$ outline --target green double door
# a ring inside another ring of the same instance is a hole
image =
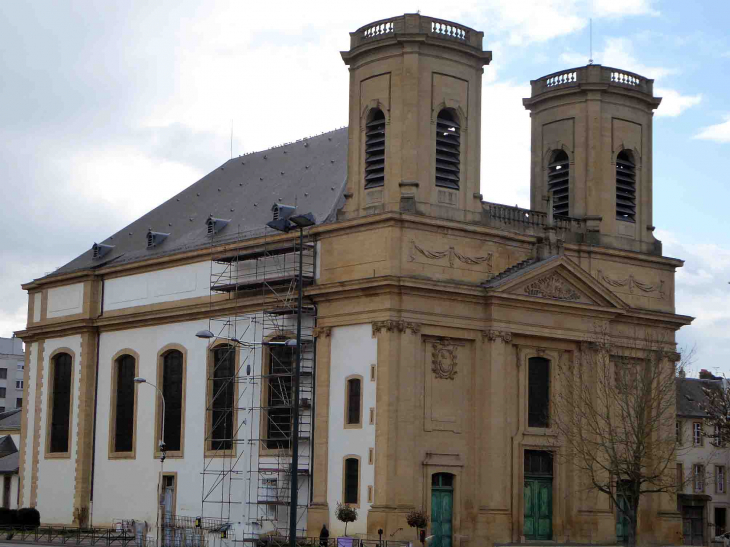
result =
[[[452,528],[453,506],[453,476],[448,474],[433,475],[431,509],[432,516],[431,521],[431,532],[434,537],[431,544],[432,547],[452,547]]]
[[[526,478],[524,485],[524,535],[526,540],[548,540],[552,539],[552,479],[544,478]]]
[[[628,501],[626,497],[619,495],[618,500],[618,506],[616,513],[616,529],[617,543],[628,543],[629,519],[625,512],[628,508]]]

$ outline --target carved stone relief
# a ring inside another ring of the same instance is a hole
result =
[[[313,336],[316,337],[324,336],[325,337],[330,337],[331,333],[332,327],[315,327],[313,330]]]
[[[412,263],[415,259],[417,253],[431,260],[439,260],[448,256],[449,266],[453,268],[456,260],[465,264],[472,265],[486,264],[488,273],[492,273],[493,253],[489,253],[484,256],[479,256],[471,257],[460,253],[452,246],[442,251],[433,251],[425,249],[417,244],[414,240],[411,240],[411,249],[408,260]]]
[[[374,321],[372,324],[372,337],[375,338],[377,334],[384,331],[389,332],[397,332],[404,333],[408,331],[415,335],[419,333],[421,328],[420,324],[411,322],[407,322],[403,320],[387,320],[383,321]]]
[[[457,351],[458,347],[447,338],[439,340],[432,341],[432,371],[437,379],[446,379],[453,380],[458,371],[456,370],[457,364]]]
[[[512,333],[508,331],[488,330],[482,332],[482,336],[488,340],[488,341],[492,342],[500,338],[504,343],[508,343],[512,341]]]
[[[597,271],[597,276],[600,281],[611,287],[627,287],[630,294],[634,294],[634,288],[638,289],[643,292],[650,293],[657,292],[660,299],[665,299],[664,281],[660,281],[658,285],[654,284],[645,283],[638,280],[631,274],[625,279],[617,279],[608,277],[600,270]]]
[[[581,299],[581,295],[560,276],[554,273],[537,280],[525,286],[524,291],[526,295],[544,298],[572,301],[576,301]]]

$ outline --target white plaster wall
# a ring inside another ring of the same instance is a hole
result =
[[[34,294],[33,313],[33,322],[39,322],[41,317],[41,301],[42,293],[38,292]]]
[[[23,498],[25,506],[29,506],[30,502],[31,483],[32,473],[32,450],[34,434],[33,434],[36,417],[35,412],[35,388],[37,372],[36,364],[38,352],[38,343],[34,342],[31,344],[26,345],[26,350],[29,354],[29,380],[26,389],[27,398],[26,402],[27,412],[27,430],[24,438],[25,442],[21,447],[19,444],[20,455],[24,461]]]
[[[202,262],[183,266],[123,277],[111,279],[105,282],[104,303],[104,311],[108,311],[130,307],[172,301],[209,295],[211,267],[210,262]]]
[[[80,363],[82,358],[81,349],[81,337],[77,335],[63,338],[45,340],[43,363],[43,388],[41,393],[40,424],[37,507],[44,523],[70,524],[73,519],[73,500],[75,488],[75,467],[77,448],[79,385],[81,370]],[[47,422],[48,416],[49,356],[58,348],[68,348],[74,352],[73,383],[73,400],[74,410],[71,421],[70,459],[45,459]]]
[[[372,337],[372,326],[368,324],[332,328],[331,336],[330,405],[328,438],[328,503],[330,510],[330,532],[332,536],[344,534],[344,524],[336,519],[335,512],[337,502],[341,502],[343,497],[343,460],[346,455],[354,454],[360,456],[360,505],[357,521],[347,525],[347,535],[366,534],[367,516],[371,504],[367,502],[367,486],[374,486],[374,465],[368,464],[368,448],[375,448],[375,425],[369,425],[369,409],[376,405],[376,382],[370,380],[370,366],[377,363],[377,340]],[[345,378],[355,374],[362,376],[363,380],[362,392],[363,402],[363,429],[345,429]]]
[[[81,313],[83,304],[83,282],[75,284],[48,289],[47,318],[54,318]]]

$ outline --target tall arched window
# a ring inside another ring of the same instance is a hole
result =
[[[570,175],[569,170],[569,158],[566,152],[562,150],[559,150],[554,153],[548,166],[548,192],[552,194],[553,202],[553,215],[569,216],[569,179]]]
[[[233,449],[233,435],[235,414],[234,410],[235,396],[235,347],[228,345],[220,345],[213,349],[212,373],[209,377],[211,385],[209,394],[210,430],[210,449],[214,451],[229,450]]]
[[[455,114],[449,109],[443,109],[438,113],[436,127],[436,173],[435,178],[437,186],[455,189],[459,189],[460,175],[460,127]]]
[[[134,452],[135,391],[136,359],[131,355],[125,354],[117,358],[115,362],[116,369],[115,373],[115,411],[114,452]]]
[[[267,370],[264,385],[266,391],[265,396],[265,411],[264,436],[267,449],[289,449],[291,445],[292,423],[293,378],[296,356],[296,348],[283,345],[271,345],[269,349]]]
[[[372,188],[384,185],[385,163],[385,142],[386,122],[384,114],[381,110],[376,108],[370,112],[366,126],[365,161],[365,188]]]
[[[161,389],[165,403],[164,426],[164,440],[167,450],[171,452],[177,452],[181,450],[182,428],[183,388],[183,353],[178,350],[170,350],[163,355],[162,362],[162,374]]]
[[[632,155],[629,151],[623,150],[617,154],[616,163],[616,219],[634,222],[636,214],[636,183],[635,164]]]
[[[343,503],[351,505],[359,505],[360,470],[359,468],[360,462],[359,458],[353,457],[346,457],[344,461],[343,492]]]
[[[362,378],[358,376],[349,378],[346,381],[346,418],[345,422],[346,426],[362,426]]]
[[[53,357],[50,392],[51,396],[50,441],[49,453],[69,453],[70,419],[72,388],[72,357],[67,353],[59,353]]]
[[[550,360],[540,357],[531,357],[528,362],[528,427],[547,428],[549,425],[549,405],[550,383]]]

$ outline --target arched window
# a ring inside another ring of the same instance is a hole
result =
[[[72,357],[67,353],[59,353],[53,357],[50,392],[51,396],[50,441],[49,453],[69,453],[70,419],[72,388]]]
[[[558,150],[553,155],[551,161],[548,166],[548,192],[552,194],[553,202],[553,215],[569,216],[569,168],[570,170],[569,158],[566,152],[562,150]]]
[[[362,426],[362,377],[353,377],[346,380],[346,419],[345,424],[348,426]]]
[[[117,358],[115,362],[115,409],[114,452],[134,452],[135,392],[136,359],[131,355],[124,354]]]
[[[634,222],[636,214],[636,184],[635,163],[630,152],[623,150],[617,154],[616,163],[616,219]]]
[[[269,351],[266,378],[264,385],[266,391],[265,398],[265,409],[264,437],[267,449],[289,449],[291,445],[292,424],[293,378],[296,356],[296,348],[284,345],[273,345],[268,347]]]
[[[209,394],[210,428],[210,449],[214,451],[231,450],[233,446],[235,387],[235,347],[228,345],[218,345],[213,350],[213,369],[209,375],[211,386]]]
[[[385,166],[385,143],[386,121],[383,112],[379,109],[373,109],[369,115],[369,120],[366,125],[365,162],[365,188],[379,187],[384,185]]]
[[[457,120],[457,116],[449,109],[442,109],[437,116],[436,131],[436,173],[435,178],[437,186],[455,189],[459,190],[460,174],[460,127]]]
[[[170,350],[162,356],[162,374],[161,389],[165,403],[164,428],[164,440],[167,450],[171,452],[181,451],[183,395],[183,353],[178,350]]]
[[[528,427],[546,428],[549,424],[550,363],[550,361],[541,357],[531,357],[528,362]]]
[[[346,457],[344,461],[343,492],[343,503],[351,505],[359,505],[359,492],[360,472],[359,468],[360,462],[359,458],[353,457]]]

